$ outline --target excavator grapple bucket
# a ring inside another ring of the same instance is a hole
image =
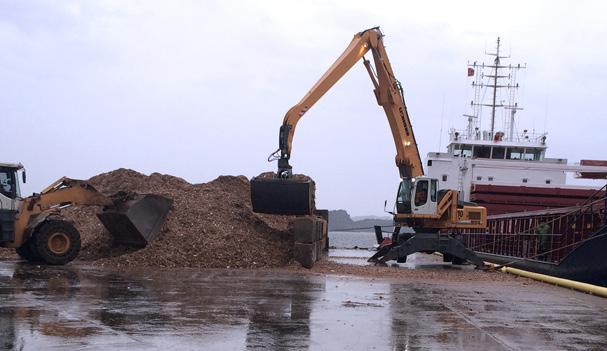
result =
[[[144,247],[156,238],[160,232],[172,205],[172,200],[159,195],[148,194],[144,195],[132,195],[127,199],[116,201],[116,206],[106,209],[97,215],[100,220],[112,235],[115,244],[119,244],[136,247]]]
[[[314,197],[315,193],[315,184],[310,178],[290,178],[286,179],[278,178],[272,178],[254,177],[251,181],[251,199],[254,212],[287,215],[300,215],[313,214],[315,209]]]

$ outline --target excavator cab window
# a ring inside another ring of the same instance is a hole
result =
[[[431,182],[430,194],[431,198],[430,200],[433,202],[436,202],[437,200],[437,182],[439,182],[435,179],[432,179]]]
[[[428,197],[428,180],[421,180],[416,183],[415,197],[415,206],[422,206],[426,204]]]
[[[411,213],[411,193],[412,183],[411,179],[403,179],[400,184],[398,189],[396,205],[397,209],[397,213],[401,213],[403,214],[407,213]]]

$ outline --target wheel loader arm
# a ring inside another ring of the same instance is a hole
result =
[[[40,192],[23,199],[18,215],[15,222],[15,238],[13,242],[2,244],[7,247],[20,247],[27,239],[33,228],[48,215],[58,214],[60,208],[67,206],[86,205],[113,206],[113,200],[102,194],[85,181],[72,179],[63,177],[50,185]]]
[[[369,51],[372,52],[376,77],[370,62],[365,59],[364,64],[370,75],[374,87],[374,91],[378,104],[384,108],[392,133],[396,149],[396,164],[402,177],[415,177],[423,175],[423,167],[404,99],[401,86],[394,76],[383,42],[381,30],[377,27],[356,34],[349,45],[341,55],[300,101],[286,113],[279,134],[279,149],[270,158],[278,159],[278,176],[283,177],[291,176],[291,168],[289,161],[291,155],[293,139],[297,124],[307,111],[342,77]]]
[[[50,185],[41,192],[25,199],[25,205],[28,211],[34,213],[38,213],[53,207],[60,207],[70,205],[88,205],[109,206],[113,205],[112,199],[100,193],[91,185],[85,181],[72,179],[64,177]]]

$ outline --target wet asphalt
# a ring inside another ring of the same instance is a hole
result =
[[[572,350],[607,349],[607,299],[526,280],[507,282],[453,282],[441,281],[419,282],[319,275],[284,272],[240,270],[111,270],[74,264],[63,267],[34,266],[5,260],[0,266],[0,349],[17,350],[241,350],[245,349],[278,350]]]

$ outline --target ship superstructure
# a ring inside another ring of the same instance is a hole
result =
[[[593,174],[595,179],[607,175],[607,161],[583,161],[578,164],[568,164],[567,159],[546,157],[547,143],[547,133],[518,128],[515,114],[523,108],[517,102],[518,85],[517,75],[527,65],[503,63],[508,57],[501,54],[501,43],[498,37],[495,52],[487,53],[493,60],[488,64],[475,62],[468,64],[468,75],[472,80],[473,98],[470,104],[470,112],[463,115],[467,120],[466,130],[450,129],[447,152],[430,152],[427,157],[427,174],[439,180],[441,188],[458,189],[464,201],[475,201],[487,207],[490,214],[506,213],[575,205],[592,194],[597,187],[566,185],[567,172],[572,172],[579,176],[583,174]]]

